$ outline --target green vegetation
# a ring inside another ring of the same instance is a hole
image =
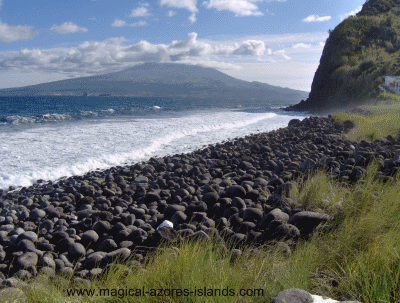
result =
[[[355,126],[349,133],[345,134],[345,138],[350,140],[359,141],[361,140],[372,141],[379,139],[381,140],[390,135],[394,138],[398,138],[400,135],[400,96],[389,93],[381,93],[374,104],[360,106],[348,113],[336,113],[334,116],[337,121],[342,122],[349,120],[354,122]],[[360,112],[364,114],[359,115]]]
[[[400,0],[370,0],[365,3],[360,13],[355,16],[351,16],[342,21],[330,34],[326,42],[319,66],[314,78],[310,95],[303,106],[310,108],[337,108],[345,106],[355,106],[363,104],[376,98],[379,93],[379,85],[384,84],[384,76],[391,75],[400,75]]]

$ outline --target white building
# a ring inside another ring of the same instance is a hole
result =
[[[394,93],[399,94],[400,94],[400,77],[396,76],[386,76],[385,79],[385,88]]]

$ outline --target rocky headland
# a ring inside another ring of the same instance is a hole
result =
[[[326,41],[318,68],[314,76],[310,93],[307,99],[286,109],[293,111],[306,111],[316,113],[327,113],[345,109],[351,109],[358,106],[374,102],[378,99],[381,92],[379,86],[385,83],[385,76],[400,76],[400,66],[397,59],[399,55],[400,43],[400,19],[399,15],[400,9],[400,1],[396,0],[389,1],[385,0],[369,0],[364,3],[360,12],[353,16],[346,18],[332,30],[329,30],[329,36]]]
[[[342,134],[354,126],[349,120],[340,125],[330,116],[290,120],[288,127],[271,132],[252,135],[213,145],[191,153],[150,159],[146,162],[124,167],[116,167],[103,171],[95,171],[53,182],[42,182],[30,187],[0,191],[0,284],[4,287],[18,287],[23,281],[42,273],[52,278],[57,273],[65,274],[89,287],[91,278],[100,275],[112,265],[115,260],[131,260],[132,265],[142,267],[141,263],[147,252],[159,245],[161,241],[175,243],[187,239],[195,241],[218,238],[217,247],[222,253],[234,248],[233,258],[240,255],[239,245],[246,244],[257,246],[283,239],[306,240],[311,237],[317,226],[332,219],[327,214],[308,211],[286,196],[287,190],[296,185],[294,181],[297,177],[325,167],[341,182],[357,182],[364,177],[367,165],[373,160],[378,161],[380,177],[388,181],[399,169],[400,141],[389,137],[384,140],[354,142],[343,139]],[[173,223],[173,228],[157,228],[165,219]],[[282,253],[290,253],[291,246],[285,246]]]

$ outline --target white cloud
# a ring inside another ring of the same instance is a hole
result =
[[[120,69],[142,62],[172,62],[196,64],[221,66],[237,66],[225,61],[226,57],[239,55],[243,58],[257,57],[273,52],[265,49],[264,42],[255,40],[246,40],[236,44],[225,45],[218,43],[214,45],[197,39],[197,33],[188,33],[186,40],[175,40],[168,44],[154,44],[143,40],[135,44],[125,45],[127,40],[123,38],[113,38],[102,41],[88,41],[81,43],[78,47],[46,49],[26,49],[0,59],[0,70],[22,70],[29,67],[29,69],[46,72],[70,74],[74,75],[83,73],[90,74],[102,73],[107,71]]]
[[[331,19],[331,16],[328,16],[320,17],[317,15],[312,15],[308,16],[309,17],[303,19],[302,21],[305,22],[322,22],[327,21]]]
[[[177,8],[186,9],[193,13],[197,13],[198,11],[197,6],[196,8],[197,0],[161,0],[160,3],[161,7],[165,5],[169,7]]]
[[[357,13],[361,11],[362,7],[363,6],[360,6],[356,9],[351,11],[351,12],[344,14],[340,16],[340,20],[342,21],[347,18],[347,17],[356,15]]]
[[[296,44],[292,46],[294,49],[305,48],[311,48],[311,44],[299,43]]]
[[[196,22],[197,18],[196,20],[196,15],[197,14],[193,13],[188,17],[188,19],[192,24]]]
[[[147,22],[145,21],[140,21],[130,24],[130,26],[135,27],[146,26],[147,24]]]
[[[23,25],[11,26],[6,23],[4,23],[0,21],[0,42],[13,42],[21,40],[28,40],[33,38],[37,33],[33,31],[31,26]]]
[[[49,29],[52,31],[61,34],[75,33],[80,32],[87,32],[88,30],[88,29],[81,27],[71,22],[66,22],[59,26],[55,25],[54,25]]]
[[[114,27],[122,27],[126,25],[126,21],[120,20],[121,19],[116,19],[112,25]]]
[[[277,55],[285,59],[285,60],[289,60],[292,58],[287,55],[285,50],[281,49],[282,50],[278,50],[272,53],[276,55]]]
[[[167,13],[168,18],[169,17],[174,17],[172,16],[176,15],[176,12],[171,10]]]
[[[86,41],[75,47],[69,47],[46,49],[25,49],[18,52],[0,52],[0,87],[6,87],[28,85],[64,79],[72,77],[96,75],[121,70],[143,62],[170,62],[199,65],[216,68],[236,77],[249,81],[258,81],[281,86],[287,86],[298,89],[309,90],[322,53],[325,39],[329,36],[326,32],[255,36],[231,36],[218,39],[214,36],[214,40],[199,39],[197,33],[191,32],[182,40],[177,40],[164,44],[152,43],[148,41],[132,42],[122,37],[111,38],[103,41]],[[37,75],[37,77],[26,77],[24,81],[20,80],[10,81],[10,77],[22,77],[26,73]]]
[[[235,13],[235,16],[260,16],[264,15],[258,8],[253,2],[258,2],[262,0],[209,0],[202,3],[205,7],[209,9],[214,8],[219,11],[226,10]]]
[[[266,49],[265,45],[263,41],[249,40],[242,42],[242,44],[237,46],[237,48],[231,53],[234,55],[245,55],[260,56],[264,54],[266,50]]]
[[[148,3],[143,3],[145,4],[141,4],[141,6],[136,9],[132,10],[131,17],[146,17],[151,16],[151,15],[146,7],[150,6],[149,5]]]

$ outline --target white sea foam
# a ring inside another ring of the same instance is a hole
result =
[[[115,111],[115,110],[111,108],[111,109],[102,110],[101,112],[109,114],[113,114]]]
[[[55,180],[64,176],[80,175],[92,170],[108,168],[112,166],[134,163],[147,160],[151,157],[177,154],[194,151],[206,145],[224,141],[230,138],[242,137],[250,134],[268,131],[282,127],[286,127],[288,123],[295,116],[278,115],[274,113],[249,113],[230,111],[215,111],[213,112],[200,112],[188,114],[182,114],[182,117],[149,119],[134,117],[109,116],[103,119],[87,119],[71,121],[67,123],[36,124],[13,131],[0,132],[0,158],[2,162],[0,169],[0,188],[6,189],[10,186],[29,186],[38,179],[49,180]]]

